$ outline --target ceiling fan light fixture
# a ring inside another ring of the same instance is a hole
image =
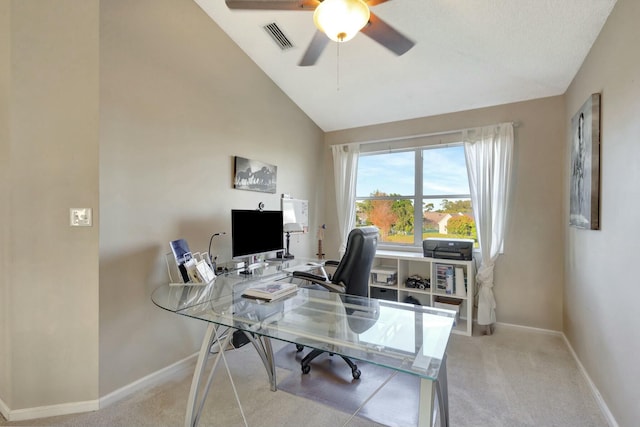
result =
[[[323,0],[316,8],[314,14],[314,22],[317,28],[328,36],[332,40],[338,42],[345,42],[350,40],[368,23],[370,16],[370,12],[368,7],[363,0]]]

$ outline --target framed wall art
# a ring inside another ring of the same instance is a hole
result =
[[[572,128],[570,194],[570,225],[580,229],[598,230],[600,226],[599,216],[600,198],[600,104],[601,98],[600,93],[591,95],[572,119],[571,124]]]
[[[237,189],[271,193],[276,193],[277,175],[277,166],[272,165],[258,161],[236,156],[234,157],[234,188]]]

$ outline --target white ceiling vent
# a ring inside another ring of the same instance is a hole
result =
[[[271,23],[264,26],[264,28],[270,35],[276,43],[282,50],[286,50],[294,47],[290,40],[288,39],[282,31],[277,25],[276,23]]]

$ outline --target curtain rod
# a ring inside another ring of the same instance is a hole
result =
[[[451,134],[462,133],[462,132],[474,129],[475,128],[466,128],[462,129],[428,133],[411,135],[407,136],[386,138],[375,140],[368,140],[364,141],[347,143],[343,144],[333,144],[336,145],[344,145],[349,146],[353,145],[370,144],[397,141],[407,140],[411,139],[428,137],[449,135]],[[504,122],[496,124],[497,125],[510,123],[514,127],[516,128],[520,126],[520,122]],[[494,125],[489,125],[485,126],[480,126],[480,128],[490,126],[496,126]]]

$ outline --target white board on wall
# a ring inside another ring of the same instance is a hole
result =
[[[309,231],[308,200],[281,198],[284,224],[291,223],[296,223],[301,224],[305,233]]]

